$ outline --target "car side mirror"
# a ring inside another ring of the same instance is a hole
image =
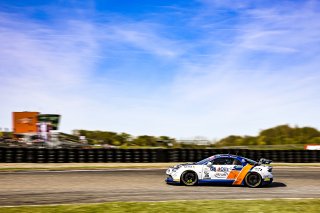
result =
[[[207,167],[211,167],[212,166],[212,162],[208,162],[207,165]]]

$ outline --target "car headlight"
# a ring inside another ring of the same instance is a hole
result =
[[[172,168],[168,168],[166,172],[167,176],[168,175],[172,173]]]
[[[166,172],[168,174],[170,174],[175,172],[182,166],[180,165],[176,165],[172,167],[169,167]]]

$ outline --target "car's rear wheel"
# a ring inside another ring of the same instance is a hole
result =
[[[185,185],[189,186],[196,185],[198,181],[198,177],[196,173],[192,171],[185,171],[181,176],[181,182]]]
[[[253,172],[255,173],[250,173],[246,175],[245,180],[246,185],[252,188],[255,188],[261,186],[262,182],[262,180],[261,176],[257,173]]]

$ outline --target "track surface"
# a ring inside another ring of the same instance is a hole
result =
[[[274,168],[275,182],[268,187],[253,189],[252,188],[228,186],[198,186],[192,187],[167,185],[164,181],[165,177],[165,170],[161,169],[145,170],[126,170],[92,171],[47,172],[22,172],[0,173],[0,206],[15,205],[55,204],[64,203],[91,203],[111,201],[151,201],[174,200],[218,199],[245,199],[268,198],[320,198],[320,168],[302,168]]]

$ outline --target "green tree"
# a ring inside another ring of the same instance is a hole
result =
[[[271,145],[292,144],[300,144],[315,143],[319,143],[317,138],[320,138],[320,133],[317,129],[310,127],[303,127],[301,128],[297,126],[291,127],[288,125],[280,125],[275,127],[264,130],[261,131],[258,136],[253,137],[251,136],[243,136],[245,137],[237,136],[229,136],[219,141],[215,146],[227,146],[250,145]]]
[[[139,136],[133,140],[133,142],[135,145],[142,146],[155,146],[157,145],[157,141],[156,137],[152,136],[144,135],[140,136]]]

